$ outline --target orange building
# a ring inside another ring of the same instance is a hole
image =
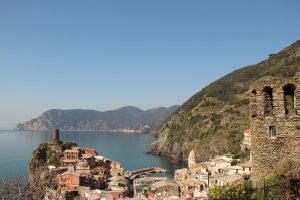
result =
[[[64,158],[66,160],[73,160],[77,161],[78,159],[79,151],[77,150],[72,150],[68,149],[63,152]]]
[[[84,153],[87,154],[98,155],[98,153],[95,149],[87,148],[83,148]]]
[[[80,185],[80,173],[74,172],[67,172],[62,174],[61,174],[57,176],[58,182],[59,187],[67,191],[78,191],[78,189]]]

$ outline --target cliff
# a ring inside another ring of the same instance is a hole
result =
[[[77,109],[71,110],[61,110],[55,109],[47,111],[43,113],[38,117],[22,124],[17,124],[17,129],[22,130],[49,130],[56,129],[73,131],[96,130],[112,130],[129,128],[130,129],[142,129],[145,123],[149,124],[152,130],[156,128],[169,116],[178,108],[178,106],[174,106],[167,108],[160,107],[160,108],[151,109],[144,111],[138,108],[129,106],[127,107],[123,107],[119,109],[103,112],[92,110],[81,110]]]
[[[151,145],[151,151],[158,154],[171,156],[175,161],[186,160],[189,152],[193,148],[196,152],[196,156],[198,161],[206,159],[213,154],[232,153],[238,157],[240,154],[240,144],[243,135],[243,131],[249,127],[249,110],[248,106],[249,102],[249,85],[254,81],[263,77],[268,76],[291,77],[300,71],[300,40],[290,46],[275,54],[270,54],[269,58],[257,64],[245,67],[235,71],[227,75],[212,83],[193,96],[187,101],[172,115],[163,123],[156,134],[156,139]]]

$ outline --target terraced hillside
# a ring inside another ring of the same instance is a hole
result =
[[[162,155],[168,155],[172,157],[177,161],[186,159],[189,152],[192,148],[196,151],[198,161],[207,159],[210,155],[230,152],[238,155],[242,138],[243,130],[249,127],[249,111],[248,107],[249,101],[249,95],[248,91],[250,83],[265,76],[276,76],[289,77],[293,76],[300,71],[300,39],[297,42],[275,54],[270,54],[269,58],[255,65],[248,66],[235,71],[227,75],[212,83],[193,96],[186,102],[172,115],[168,118],[158,130],[156,134],[156,139],[150,146],[152,152]]]

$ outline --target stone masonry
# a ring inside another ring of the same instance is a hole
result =
[[[293,78],[265,77],[253,83],[250,87],[250,125],[253,132],[252,141],[252,147],[251,151],[253,164],[253,174],[252,172],[253,181],[256,182],[268,175],[282,162],[289,159],[294,159],[300,161],[300,75],[299,73]]]

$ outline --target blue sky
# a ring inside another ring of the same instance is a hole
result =
[[[260,61],[267,58],[268,54],[276,52],[300,39],[300,1],[254,0],[201,1],[155,0],[122,0],[98,1],[56,0],[46,1],[0,0],[0,89],[1,93],[0,108],[0,128],[13,128],[19,122],[23,122],[39,115],[46,110],[54,108],[62,109],[83,108],[103,111],[129,105],[146,109],[159,106],[169,106],[182,103],[209,83],[234,70]]]

